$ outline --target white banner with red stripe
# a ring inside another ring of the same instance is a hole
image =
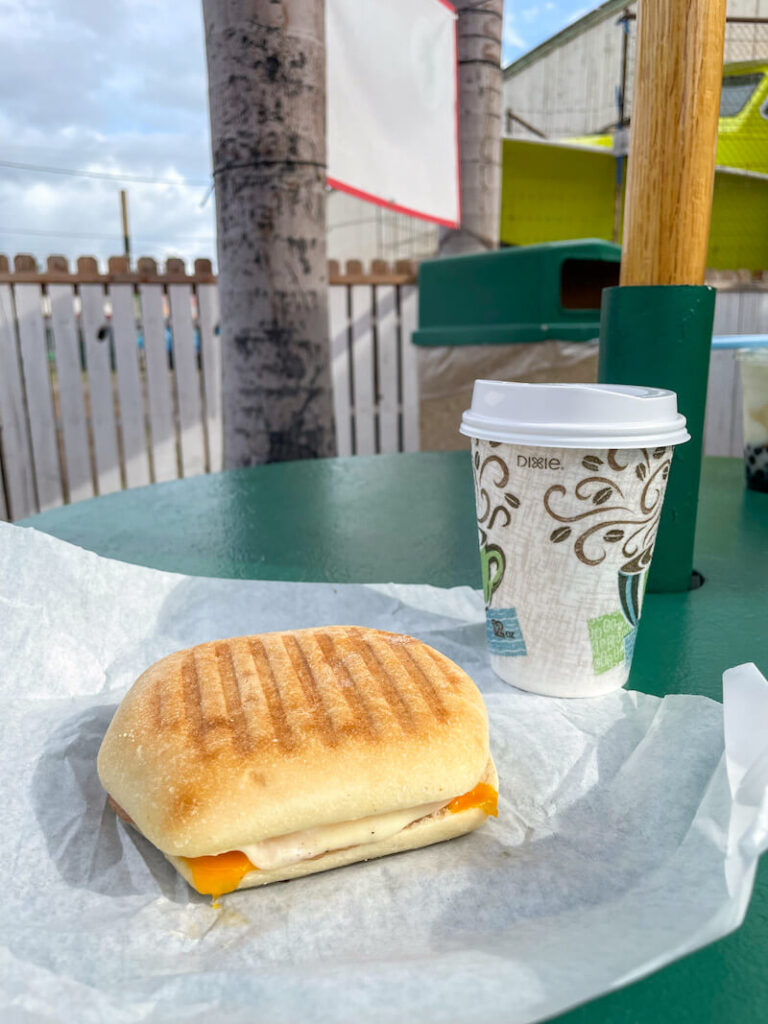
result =
[[[457,83],[456,13],[447,0],[326,0],[327,92],[327,141],[328,183],[332,186],[391,209],[451,227],[457,226],[460,220]]]

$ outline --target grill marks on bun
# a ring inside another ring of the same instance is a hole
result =
[[[441,722],[448,716],[444,702],[428,674],[433,667],[424,661],[424,653],[409,650],[418,642],[392,644],[385,652],[365,638],[368,631],[352,627],[339,637],[313,630],[314,636],[277,634],[222,641],[189,650],[179,664],[177,688],[184,699],[169,701],[168,680],[158,679],[153,689],[154,729],[180,728],[203,756],[218,733],[225,734],[235,750],[246,756],[261,743],[276,741],[284,751],[297,745],[295,707],[302,704],[301,731],[304,738],[311,733],[327,746],[334,747],[346,736],[359,734],[372,741],[395,726],[405,733],[416,729],[418,720],[426,715]],[[323,693],[330,685],[343,699],[347,709],[329,706]],[[396,686],[392,680],[400,672],[412,683],[409,693]],[[285,663],[291,664],[293,679],[286,685]],[[454,691],[460,683],[453,677],[448,683]],[[206,687],[201,689],[201,676],[206,678]],[[185,715],[177,713],[181,705]]]

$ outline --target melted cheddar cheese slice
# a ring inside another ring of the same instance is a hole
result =
[[[269,870],[317,857],[331,851],[383,840],[397,834],[410,824],[444,808],[453,814],[474,808],[482,810],[488,816],[497,816],[498,792],[487,783],[479,783],[474,789],[451,801],[434,803],[350,822],[320,827],[270,839],[248,846],[246,850],[235,850],[216,855],[188,858],[182,858],[192,873],[193,885],[201,894],[212,895],[214,899],[237,888],[248,873],[255,870]]]
[[[256,869],[244,852],[235,850],[216,855],[191,858],[182,858],[192,872],[193,885],[201,894],[212,895],[215,899],[224,894],[236,890],[245,875]]]
[[[474,789],[451,801],[448,805],[448,810],[453,814],[473,808],[477,808],[484,811],[487,816],[498,817],[498,793],[493,787],[486,783],[481,782]]]

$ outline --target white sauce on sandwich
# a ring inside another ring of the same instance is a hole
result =
[[[327,825],[287,834],[240,847],[254,866],[263,871],[275,869],[314,858],[328,852],[381,841],[392,837],[417,820],[428,816],[446,806],[451,801],[442,801],[345,822]]]

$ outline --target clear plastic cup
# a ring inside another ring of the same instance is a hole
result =
[[[689,439],[674,392],[637,387],[579,384],[527,384],[476,380],[471,408],[463,415],[461,432],[471,437],[481,563],[491,666],[504,681],[528,691],[555,696],[595,696],[623,687],[628,678],[647,579],[674,446]]]
[[[755,491],[768,492],[768,349],[764,348],[738,350],[737,355],[741,373],[743,406],[744,450],[746,482],[748,488]]]

